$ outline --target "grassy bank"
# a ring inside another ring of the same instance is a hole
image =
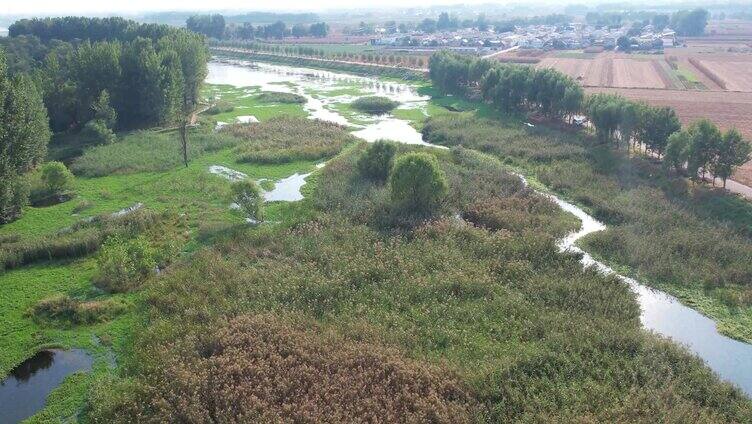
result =
[[[92,283],[99,269],[97,261],[99,246],[121,227],[100,226],[112,213],[139,203],[144,205],[140,212],[180,217],[180,227],[159,223],[159,233],[143,235],[148,240],[156,240],[168,233],[178,235],[176,246],[181,255],[189,255],[235,225],[242,225],[243,219],[239,211],[230,209],[230,182],[208,172],[210,165],[222,165],[245,173],[251,178],[275,181],[299,172],[315,171],[314,161],[299,158],[273,163],[242,163],[233,148],[244,143],[242,138],[213,131],[213,122],[206,120],[189,134],[189,167],[182,166],[177,133],[147,130],[129,134],[120,134],[115,144],[100,146],[82,146],[66,150],[82,152],[79,157],[67,155],[76,174],[71,190],[77,196],[66,202],[46,207],[27,207],[21,219],[0,228],[0,257],[10,260],[13,268],[0,273],[0,319],[5,323],[0,340],[0,376],[4,376],[17,365],[41,349],[53,347],[84,349],[96,357],[92,374],[74,374],[50,395],[46,407],[30,422],[55,422],[79,415],[92,393],[92,382],[108,378],[121,368],[111,369],[109,363],[114,356],[119,367],[123,362],[124,346],[130,344],[134,324],[144,318],[140,307],[142,300],[139,293],[112,294],[100,291]],[[306,213],[296,204],[277,202],[267,204],[267,219],[272,222],[283,222]],[[289,108],[274,102],[266,102],[264,120],[287,114]],[[65,141],[72,146],[76,143],[74,136]],[[302,120],[301,124],[315,125],[314,121]],[[339,138],[350,137],[343,129]],[[93,217],[94,223],[86,225],[85,220]],[[313,133],[301,128],[302,133]]]
[[[600,145],[585,135],[548,129],[542,126],[527,127],[515,119],[500,120],[479,118],[471,113],[446,115],[427,121],[423,131],[429,141],[447,146],[462,145],[490,153],[535,175],[544,185],[581,205],[609,226],[608,230],[592,234],[581,242],[584,248],[614,265],[629,267],[631,275],[639,275],[642,281],[673,294],[718,322],[723,333],[745,341],[752,342],[752,285],[752,240],[750,236],[752,206],[738,197],[705,187],[692,187],[684,180],[670,176],[658,165],[648,159],[633,157]]]
[[[386,418],[391,421],[474,422],[672,421],[743,422],[752,418],[752,404],[737,391],[722,383],[696,358],[640,329],[639,309],[626,285],[581,267],[577,256],[559,253],[555,238],[572,229],[572,218],[521,187],[520,180],[504,172],[501,162],[470,150],[432,151],[451,186],[447,200],[430,221],[404,226],[405,220],[393,221],[388,186],[361,177],[355,165],[365,146],[360,145],[331,160],[318,176],[311,198],[304,200],[313,215],[285,225],[229,232],[149,286],[145,291],[148,321],[141,327],[128,359],[129,377],[105,381],[93,400],[89,418],[104,422],[127,422],[139,416],[194,421],[251,417],[258,421]],[[474,218],[477,225],[453,218],[457,214]],[[418,148],[401,147],[398,156]],[[521,209],[520,202],[541,203]]]

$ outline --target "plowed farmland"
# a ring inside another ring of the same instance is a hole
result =
[[[711,72],[715,74],[718,78],[724,82],[727,90],[732,91],[743,91],[752,92],[752,62],[717,60],[701,60],[700,62]]]

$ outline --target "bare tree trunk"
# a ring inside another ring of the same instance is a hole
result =
[[[180,133],[182,149],[184,163],[185,167],[188,167],[187,141],[187,127],[188,123],[187,120],[183,119],[180,126]]]

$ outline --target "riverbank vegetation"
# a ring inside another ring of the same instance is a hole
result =
[[[368,147],[361,143],[331,160],[318,176],[311,196],[300,204],[313,214],[278,226],[236,228],[215,239],[215,245],[202,249],[145,288],[147,315],[154,318],[138,328],[136,340],[125,359],[129,375],[98,381],[88,414],[96,422],[127,422],[139,416],[190,420],[223,419],[315,420],[325,412],[348,421],[387,416],[396,421],[474,422],[481,421],[668,421],[700,418],[709,422],[744,421],[752,417],[752,405],[739,392],[722,383],[694,357],[640,329],[639,310],[627,285],[592,270],[583,270],[576,255],[558,252],[555,236],[535,225],[513,231],[484,229],[452,217],[455,213],[473,209],[472,202],[519,196],[535,197],[498,160],[468,149],[437,150],[398,145],[394,163],[417,153],[432,157],[445,176],[449,188],[443,206],[434,209],[429,221],[389,222],[375,218],[389,213],[391,185],[362,176],[357,163]],[[567,215],[558,209],[541,208],[539,212],[549,216]],[[268,381],[294,395],[276,396]],[[486,179],[501,180],[502,184],[467,184]],[[403,391],[378,382],[391,381]]]
[[[739,339],[752,342],[752,260],[752,241],[749,230],[752,206],[730,194],[714,192],[702,186],[689,187],[682,175],[688,175],[696,183],[706,171],[714,170],[725,177],[749,155],[749,145],[733,130],[724,135],[709,121],[699,121],[682,131],[674,111],[669,108],[655,108],[628,101],[618,96],[598,94],[586,98],[566,92],[580,90],[570,79],[553,71],[521,70],[519,65],[497,64],[441,52],[431,59],[431,77],[437,87],[447,92],[493,104],[502,112],[481,118],[466,114],[450,114],[428,119],[422,130],[426,141],[447,146],[462,145],[494,154],[531,172],[550,189],[561,193],[592,211],[593,215],[610,226],[608,230],[593,234],[583,241],[589,251],[612,265],[629,267],[633,274],[677,296],[717,321],[723,333]],[[564,125],[564,132],[530,124],[526,128],[511,116],[527,113],[544,117],[549,121],[567,120],[582,107],[595,127],[594,137]],[[665,170],[673,165],[683,171],[678,175]],[[664,152],[667,160],[655,163]],[[568,100],[580,98],[581,106]],[[632,154],[648,150],[648,155]],[[544,81],[562,81],[552,85]]]

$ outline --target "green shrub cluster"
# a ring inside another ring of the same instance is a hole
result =
[[[335,155],[345,146],[356,139],[341,126],[322,121],[299,118],[277,118],[258,124],[247,125],[239,124],[227,126],[221,131],[243,140],[235,149],[240,161],[244,162],[277,164],[295,161],[313,161],[331,157]]]
[[[76,159],[71,166],[72,171],[77,175],[89,177],[98,177],[116,174],[125,174],[154,171],[164,171],[182,165],[182,156],[179,138],[177,132],[136,131],[124,137],[118,142],[86,149],[83,155]],[[232,137],[208,131],[192,131],[189,137],[188,149],[189,157],[195,157],[208,152],[214,152],[236,145],[238,140]]]
[[[360,174],[364,177],[371,180],[383,182],[387,180],[388,176],[393,164],[393,160],[397,149],[394,143],[384,140],[379,140],[370,145],[358,160],[357,164]]]
[[[60,295],[45,299],[36,304],[32,309],[30,313],[33,318],[41,322],[61,325],[89,325],[104,322],[112,319],[121,313],[125,310],[125,305],[113,299],[83,301],[83,300],[74,299],[66,295]]]
[[[212,115],[217,115],[223,113],[231,112],[235,109],[234,105],[228,102],[224,101],[219,101],[214,104],[207,109],[205,113]]]
[[[55,234],[26,239],[20,237],[0,242],[0,271],[14,268],[40,261],[51,260],[72,259],[88,255],[98,250],[104,240],[109,237],[115,235],[131,237],[156,227],[158,223],[164,222],[163,217],[148,210],[139,210],[123,216],[113,217],[105,215],[95,218],[91,221],[83,221]]]
[[[276,92],[264,92],[259,95],[255,97],[259,102],[270,103],[297,104],[303,104],[307,102],[307,99],[303,96],[294,93]]]
[[[377,115],[385,114],[390,112],[399,105],[399,103],[388,98],[379,96],[367,96],[365,97],[361,97],[352,102],[352,107],[355,109],[365,113]]]
[[[416,152],[403,155],[397,158],[389,177],[390,193],[393,204],[401,213],[409,215],[429,216],[439,209],[446,196],[448,189],[446,178],[435,157],[426,153]]]

